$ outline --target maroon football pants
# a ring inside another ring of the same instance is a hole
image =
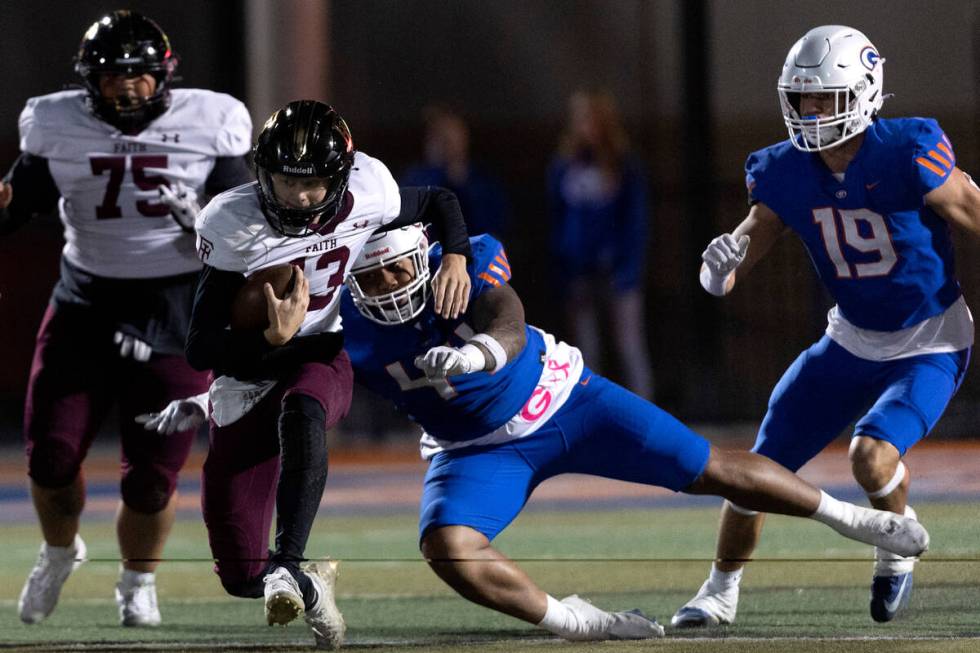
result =
[[[219,428],[212,420],[210,427],[210,449],[203,469],[202,492],[203,512],[216,571],[225,589],[232,595],[246,597],[262,597],[262,580],[268,561],[271,523],[276,501],[276,488],[280,470],[278,423],[284,398],[294,394],[302,394],[317,400],[324,409],[328,430],[348,413],[352,397],[353,375],[347,353],[342,351],[330,364],[307,363],[282,381],[245,415],[234,423]]]
[[[152,514],[164,508],[176,487],[177,475],[186,460],[193,442],[194,429],[166,436],[145,429],[133,420],[136,415],[160,410],[172,400],[201,393],[207,389],[207,375],[192,369],[182,357],[154,355],[145,363],[121,358],[113,341],[114,326],[99,319],[98,313],[87,307],[51,303],[47,309],[38,332],[27,393],[24,425],[29,474],[34,482],[45,488],[62,488],[74,480],[101,424],[113,406],[117,405],[121,440],[121,495],[126,505],[138,512]]]

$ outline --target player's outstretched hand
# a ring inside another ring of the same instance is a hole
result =
[[[13,194],[13,186],[0,180],[0,209],[5,209],[11,203]]]
[[[136,422],[143,425],[146,430],[155,431],[162,435],[169,435],[178,432],[198,428],[206,419],[206,395],[202,395],[204,404],[199,397],[185,399],[173,400],[161,412],[142,414],[135,417]]]
[[[197,194],[194,190],[179,181],[174,181],[170,186],[162,185],[158,187],[160,201],[170,208],[171,216],[185,231],[193,232],[195,219],[200,210]]]
[[[731,234],[727,233],[714,238],[703,252],[702,259],[712,273],[720,277],[725,277],[734,270],[745,258],[751,237],[744,234],[737,239]]]
[[[415,358],[415,365],[424,372],[427,378],[434,379],[480,371],[486,366],[486,359],[483,353],[475,346],[468,344],[460,348],[441,346],[431,348],[423,355]]]
[[[117,331],[114,335],[114,343],[119,346],[119,355],[123,358],[127,358],[131,357],[138,362],[145,362],[149,360],[152,354],[152,350],[149,344],[133,336]]]
[[[447,254],[443,256],[441,264],[432,281],[432,285],[434,300],[434,310],[442,317],[448,319],[454,319],[466,311],[472,282],[466,269],[466,257],[459,254]]]
[[[286,343],[293,337],[300,328],[305,318],[310,299],[309,292],[309,283],[302,270],[297,266],[295,273],[293,290],[282,299],[278,299],[271,284],[266,282],[263,287],[267,302],[268,316],[269,325],[264,333],[266,340],[271,344],[279,346]]]

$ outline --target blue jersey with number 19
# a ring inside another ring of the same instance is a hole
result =
[[[532,327],[526,327],[527,345],[497,373],[479,372],[430,381],[415,366],[414,359],[434,347],[444,345],[458,347],[475,334],[467,314],[453,320],[445,320],[435,314],[431,298],[418,319],[403,325],[381,325],[362,317],[345,287],[341,302],[346,349],[351,359],[357,381],[394,403],[429,435],[445,443],[468,442],[500,430],[522,414],[526,423],[510,429],[498,439],[508,439],[528,434],[533,430],[527,426],[557,409],[558,402],[550,399],[559,394],[539,389],[547,361],[560,381],[575,383],[570,377],[573,370],[581,374],[581,361],[564,368],[548,356],[556,347],[553,338]],[[472,281],[470,306],[479,295],[507,282],[512,274],[502,245],[489,235],[471,238],[473,257],[467,268]],[[436,245],[429,251],[430,269],[436,270],[442,258],[441,246]],[[537,391],[547,403],[528,404]]]
[[[817,155],[798,151],[788,140],[751,154],[746,162],[746,180],[751,202],[762,202],[803,240],[819,276],[836,301],[843,317],[857,327],[878,331],[897,331],[942,313],[958,299],[961,290],[954,276],[954,259],[948,224],[924,203],[923,196],[946,181],[956,166],[951,144],[935,120],[919,118],[879,119],[866,130],[863,142],[841,181],[836,178]]]

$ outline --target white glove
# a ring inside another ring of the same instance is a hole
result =
[[[117,331],[114,335],[114,343],[119,345],[119,355],[123,358],[131,357],[138,362],[145,362],[149,360],[152,354],[152,350],[149,344],[133,336]]]
[[[195,219],[200,210],[196,192],[191,188],[178,181],[173,181],[170,186],[162,185],[158,187],[160,201],[168,206],[175,221],[186,231],[193,232]]]
[[[442,346],[434,347],[427,351],[425,355],[416,357],[414,362],[417,368],[423,371],[428,379],[437,379],[445,377],[482,371],[486,365],[486,357],[479,348],[471,344],[466,344],[459,348]]]
[[[737,239],[731,234],[727,233],[714,238],[701,255],[705,266],[700,276],[701,285],[710,293],[719,297],[726,293],[726,285],[728,278],[732,273],[742,262],[746,256],[751,237],[744,234]]]
[[[161,412],[155,413],[142,414],[135,417],[136,422],[143,425],[146,430],[155,431],[163,436],[191,429],[195,429],[205,421],[207,393],[194,397],[171,401]]]

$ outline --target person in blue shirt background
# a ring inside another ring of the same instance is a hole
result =
[[[402,185],[415,186],[436,186],[450,189],[457,197],[471,233],[487,233],[504,238],[508,224],[509,204],[506,190],[502,182],[482,166],[471,159],[470,130],[463,116],[448,107],[440,105],[430,105],[423,110],[424,128],[424,160],[408,169],[401,179]]]
[[[737,228],[712,240],[703,254],[700,282],[709,293],[722,297],[758,263],[780,236],[791,231],[804,243],[818,275],[837,304],[829,311],[826,335],[799,356],[775,386],[753,450],[795,471],[822,450],[851,423],[857,421],[848,451],[853,474],[874,507],[915,517],[907,502],[911,477],[901,457],[933,428],[964,377],[973,341],[973,321],[955,277],[950,224],[980,236],[980,190],[957,165],[952,144],[935,120],[923,118],[879,119],[878,114],[884,98],[882,66],[885,61],[863,33],[848,27],[832,25],[814,28],[791,48],[778,81],[778,91],[789,139],[751,154],[745,164],[750,212]],[[673,616],[674,626],[702,626],[733,622],[744,561],[751,557],[761,533],[763,515],[728,502],[723,508],[715,565],[699,593]],[[889,622],[910,600],[914,560],[878,551],[874,566],[869,613],[876,622]]]
[[[569,122],[557,153],[548,170],[547,189],[552,232],[551,242],[553,266],[572,337],[592,363],[598,366],[601,359],[600,312],[608,309],[613,344],[625,385],[644,398],[653,398],[653,382],[644,316],[644,270],[646,261],[649,213],[647,172],[643,163],[632,151],[615,102],[609,94],[580,91],[571,96],[569,103]]]

